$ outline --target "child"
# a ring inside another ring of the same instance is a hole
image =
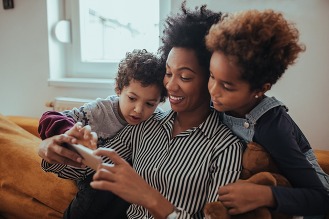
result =
[[[206,37],[207,48],[213,52],[210,64],[211,73],[208,86],[214,108],[222,113],[224,123],[228,126],[242,139],[247,142],[253,141],[263,146],[272,156],[282,173],[290,182],[294,188],[288,188],[272,187],[249,184],[232,184],[219,188],[219,198],[228,209],[230,214],[237,214],[246,212],[262,206],[272,207],[274,210],[292,215],[318,215],[311,218],[323,218],[322,214],[327,213],[329,206],[328,187],[329,178],[319,166],[309,143],[299,128],[288,114],[284,105],[273,97],[268,97],[264,94],[277,82],[289,65],[293,64],[299,53],[305,50],[304,46],[298,43],[299,33],[295,26],[284,19],[282,14],[269,10],[261,11],[251,10],[228,15],[219,23],[213,26]]]
[[[166,91],[162,82],[165,71],[165,67],[156,56],[144,50],[134,50],[133,52],[127,53],[126,58],[119,63],[118,73],[116,79],[116,85],[115,90],[117,95],[110,96],[105,99],[98,99],[81,107],[59,113],[53,111],[49,111],[42,115],[39,126],[39,133],[42,139],[47,138],[55,134],[64,133],[76,123],[84,125],[90,125],[92,131],[96,132],[98,136],[98,143],[103,144],[127,124],[134,125],[139,123],[145,120],[151,116],[159,103],[165,101],[166,95]],[[59,126],[55,133],[50,132],[52,127],[51,125]],[[67,121],[63,120],[63,115],[68,117]]]
[[[39,134],[43,140],[57,134],[65,133],[76,138],[79,142],[91,148],[96,148],[96,145],[94,132],[98,137],[98,145],[103,145],[109,141],[117,132],[127,125],[135,125],[148,119],[154,112],[160,102],[164,102],[167,94],[163,83],[163,79],[165,72],[165,66],[161,59],[145,50],[134,50],[133,52],[127,53],[125,58],[120,62],[116,82],[115,90],[118,96],[110,96],[105,99],[98,99],[82,106],[71,110],[60,112],[49,111],[42,115],[39,125]],[[74,199],[65,213],[64,218],[101,218],[111,212],[112,218],[120,218],[125,214],[128,204],[111,193],[92,189],[89,185],[94,171],[89,168],[76,169],[76,172],[68,172],[65,174],[57,174],[60,177],[77,180],[79,191]],[[42,165],[43,169],[48,172],[47,163],[44,159]],[[84,141],[84,136],[92,141]],[[54,126],[59,127],[54,130]]]

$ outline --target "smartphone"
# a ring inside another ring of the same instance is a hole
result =
[[[82,158],[82,163],[91,168],[95,170],[97,170],[99,164],[103,163],[103,161],[101,157],[94,154],[93,155],[93,150],[91,150],[91,149],[79,144],[67,144],[67,148],[79,154]]]

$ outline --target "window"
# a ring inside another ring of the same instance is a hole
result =
[[[160,44],[160,38],[159,36],[162,32],[163,22],[170,9],[170,0],[122,0],[118,1],[100,0],[72,0],[70,1],[65,1],[66,15],[66,19],[71,21],[71,43],[65,44],[66,56],[66,72],[65,76],[71,78],[101,78],[110,79],[114,77],[117,71],[118,63],[124,57],[126,52],[132,51],[134,49],[140,49],[144,48],[152,52],[156,52]]]

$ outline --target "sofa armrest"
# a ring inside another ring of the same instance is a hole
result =
[[[22,116],[6,116],[8,119],[24,129],[37,137],[39,137],[38,131],[39,119],[39,118],[30,117]]]
[[[329,174],[329,150],[314,150],[316,156],[319,164],[324,171],[325,173]]]
[[[22,218],[26,219],[45,218],[49,219],[58,218],[63,218],[63,213],[74,197],[77,191],[77,187],[75,182],[71,180],[66,180],[59,177],[52,173],[46,173],[40,168],[41,160],[37,152],[42,140],[34,135],[37,135],[38,119],[15,116],[5,116],[0,114],[0,208],[0,218]]]

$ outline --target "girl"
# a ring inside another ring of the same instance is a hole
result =
[[[328,177],[319,166],[309,143],[299,128],[287,113],[287,108],[279,101],[273,97],[268,97],[264,94],[277,82],[289,65],[293,64],[299,53],[305,50],[303,45],[298,43],[299,33],[297,29],[283,18],[282,14],[269,10],[262,11],[250,10],[229,15],[220,22],[212,27],[206,38],[206,43],[209,50],[213,52],[210,64],[210,76],[208,87],[214,108],[222,113],[223,121],[229,127],[242,139],[247,142],[253,141],[263,146],[272,156],[282,173],[290,182],[294,188],[271,187],[251,184],[231,184],[220,188],[218,192],[220,201],[228,208],[230,214],[237,214],[246,212],[261,206],[267,206],[281,212],[293,215],[320,215],[328,211],[329,202],[328,187]]]

